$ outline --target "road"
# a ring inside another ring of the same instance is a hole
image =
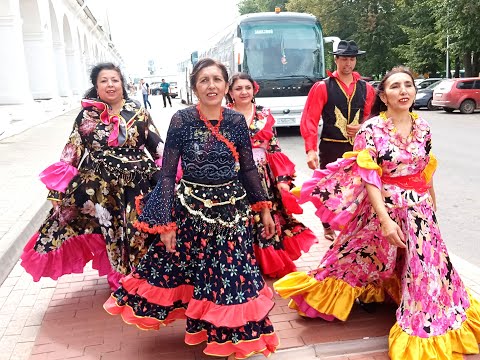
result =
[[[480,135],[480,111],[470,115],[461,114],[457,112],[450,114],[440,111],[421,111],[417,112],[430,123],[432,129],[433,143],[433,150],[439,161],[438,168],[434,178],[438,210],[437,215],[443,237],[450,252],[471,263],[480,267],[480,188],[480,163],[475,144]],[[298,128],[280,128],[277,132],[282,150],[297,164],[298,185],[313,173],[307,166],[303,143]],[[173,101],[173,108],[162,109],[161,97],[150,96],[153,106],[152,115],[161,132],[165,137],[170,116],[178,109],[183,107],[177,99]]]

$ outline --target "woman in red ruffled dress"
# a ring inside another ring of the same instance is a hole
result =
[[[262,182],[263,187],[272,203],[271,213],[276,225],[276,233],[272,238],[268,239],[263,236],[263,228],[258,215],[254,216],[255,223],[253,228],[254,246],[256,256],[263,274],[273,278],[280,277],[297,270],[292,260],[298,259],[303,252],[308,252],[311,246],[317,239],[313,232],[293,217],[291,213],[301,213],[301,209],[297,203],[295,197],[289,193],[295,176],[295,166],[281,150],[279,145],[274,127],[275,121],[269,109],[256,105],[254,97],[259,90],[258,85],[247,73],[237,73],[231,79],[227,97],[228,107],[243,114],[246,119],[251,139],[254,159]]]
[[[274,305],[272,291],[263,280],[254,254],[251,227],[252,210],[260,213],[267,238],[274,234],[274,225],[269,209],[271,205],[261,185],[253,157],[248,130],[243,115],[220,105],[228,89],[228,74],[224,65],[206,57],[198,61],[192,71],[190,82],[199,101],[198,105],[180,110],[172,117],[167,135],[160,179],[155,189],[139,202],[140,215],[136,227],[147,233],[160,234],[160,241],[152,245],[135,270],[122,281],[122,285],[103,306],[108,313],[121,316],[125,322],[147,330],[156,330],[178,319],[186,319],[185,344],[194,345],[206,342],[205,354],[233,359],[244,359],[256,353],[263,353],[266,357],[277,349],[278,339],[268,315]],[[177,168],[180,157],[183,174],[176,185]]]
[[[92,266],[102,275],[106,275],[113,290],[119,287],[119,278],[131,272],[155,237],[149,236],[132,227],[138,216],[135,206],[135,196],[150,192],[157,182],[163,149],[163,142],[149,115],[139,102],[128,98],[123,77],[119,68],[111,63],[101,63],[93,68],[90,76],[93,86],[82,101],[82,109],[75,120],[73,128],[59,162],[50,166],[40,174],[41,180],[50,191],[48,197],[53,207],[44,223],[27,244],[21,257],[21,264],[36,282],[42,277],[57,278],[65,274],[82,273],[87,262],[93,260]],[[154,159],[150,159],[145,150],[146,148]]]

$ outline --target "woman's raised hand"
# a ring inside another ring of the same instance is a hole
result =
[[[167,232],[160,234],[160,238],[164,245],[165,245],[167,252],[168,252],[172,253],[176,251],[175,246],[176,248],[176,234],[175,230],[172,230]]]

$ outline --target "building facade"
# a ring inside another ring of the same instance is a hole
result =
[[[87,4],[87,0],[0,0],[0,46],[3,50],[2,63],[0,67],[0,135],[12,121],[18,121],[29,112],[24,109],[38,107],[38,104],[66,104],[80,98],[87,88],[91,86],[89,79],[89,72],[93,64],[103,61],[111,61],[122,66],[122,58],[112,42],[106,13],[94,14]]]

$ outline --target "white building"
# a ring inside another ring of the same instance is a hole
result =
[[[79,105],[79,100],[84,92],[90,87],[89,72],[93,64],[103,61],[110,61],[122,66],[122,58],[112,42],[106,12],[94,14],[87,4],[87,0],[0,0],[0,47],[3,53],[0,69],[0,138],[13,134],[13,126],[18,132],[53,115],[53,112],[60,112]]]

